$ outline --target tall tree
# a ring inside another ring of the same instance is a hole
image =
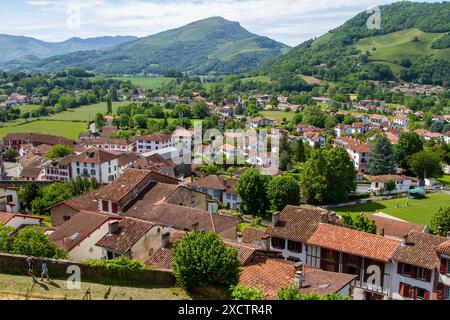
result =
[[[113,112],[112,104],[112,100],[110,99],[108,99],[107,102],[107,114],[110,114],[110,116]]]
[[[450,207],[446,207],[448,208],[440,208],[438,212],[436,212],[433,216],[430,224],[430,228],[433,234],[442,236],[446,237],[447,236],[449,231],[450,231]]]
[[[372,151],[370,155],[370,162],[368,171],[372,175],[376,175],[391,174],[396,172],[395,166],[393,146],[389,140],[385,135],[381,135],[378,139],[373,146]]]
[[[412,172],[418,177],[422,179],[436,176],[436,175],[440,174],[442,170],[441,165],[441,156],[439,153],[432,150],[424,150],[409,157],[408,164]]]
[[[408,164],[408,158],[414,154],[419,152],[423,150],[423,143],[419,136],[414,132],[407,132],[400,135],[399,143],[395,146],[394,151],[395,160],[398,166],[402,167],[404,169],[409,169]]]
[[[241,176],[236,186],[236,190],[237,190],[242,199],[242,205],[243,211],[247,214],[263,217],[266,215],[270,207],[270,203],[267,194],[267,185],[270,180],[271,176],[263,176],[257,168],[251,168],[244,172]]]
[[[296,142],[295,142],[292,148],[292,159],[293,161],[298,163],[302,163],[306,161],[305,147],[302,139],[300,139]]]
[[[267,193],[273,209],[279,211],[283,210],[287,205],[298,205],[300,202],[300,189],[299,184],[293,177],[289,176],[277,176],[269,182],[268,187]]]

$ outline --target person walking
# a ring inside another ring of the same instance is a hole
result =
[[[32,277],[32,282],[35,283],[36,283],[36,280],[34,272],[35,272],[35,261],[33,257],[29,256],[28,256],[27,260],[28,266],[28,275]]]
[[[42,265],[41,280],[42,281],[43,281],[45,277],[48,281],[50,281],[49,274],[48,265],[46,261],[45,260],[41,260]]]

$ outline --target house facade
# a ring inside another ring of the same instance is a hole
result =
[[[76,156],[71,159],[71,167],[72,177],[75,178],[79,176],[83,177],[94,178],[101,183],[109,183],[115,180],[119,174],[119,164],[118,160],[119,156],[99,149],[90,149]]]
[[[172,139],[173,136],[159,133],[154,133],[144,137],[138,137],[136,143],[137,153],[145,153],[157,150],[173,147],[175,143]]]

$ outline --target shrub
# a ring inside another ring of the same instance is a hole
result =
[[[248,287],[246,286],[240,285],[232,288],[232,292],[231,295],[234,300],[264,300],[264,295],[262,291],[260,289]]]

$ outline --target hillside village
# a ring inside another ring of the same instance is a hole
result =
[[[50,69],[39,73],[30,69],[0,71],[0,275],[20,274],[36,281],[29,261],[46,262],[59,281],[67,275],[65,267],[76,265],[94,282],[100,279],[110,288],[117,286],[135,287],[158,286],[166,289],[176,285],[194,297],[200,290],[206,299],[265,300],[450,300],[450,83],[439,69],[447,60],[405,59],[387,63],[371,60],[381,49],[363,51],[361,42],[375,36],[355,29],[352,40],[359,51],[349,50],[338,37],[335,46],[327,47],[328,38],[318,38],[277,57],[287,46],[269,39],[259,46],[274,46],[267,57],[258,50],[258,58],[269,62],[254,70],[245,64],[244,72],[231,72],[225,62],[215,62],[213,67],[194,65],[193,55],[179,60],[189,64],[189,70],[165,68],[155,64],[152,69],[134,74],[118,74],[76,65],[68,68],[49,58]],[[444,28],[432,42],[440,57],[447,53],[445,43]],[[179,29],[183,31],[208,22],[231,28],[226,19],[212,18]],[[256,40],[237,24],[231,24],[245,41]],[[352,20],[334,32],[339,35],[357,22]],[[436,34],[441,18],[434,25],[421,31]],[[98,60],[102,53],[92,51],[85,54]],[[379,31],[381,37],[405,30]],[[142,42],[144,38],[120,48],[124,50]],[[323,55],[313,55],[325,42]],[[116,52],[110,50],[102,54],[115,57]],[[130,69],[128,59],[119,67]],[[77,51],[64,57],[79,57]],[[398,8],[409,4],[393,4]]]

